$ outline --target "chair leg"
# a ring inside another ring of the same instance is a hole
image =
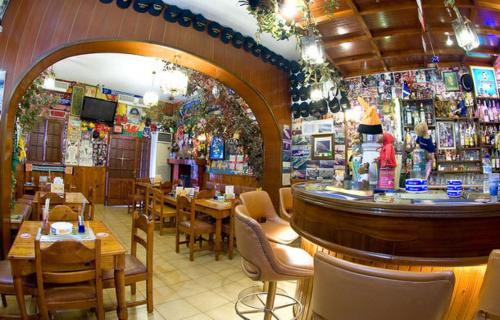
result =
[[[176,248],[175,246],[176,253],[179,253],[179,247],[180,237],[180,233],[178,229],[176,231]]]
[[[148,313],[152,313],[153,311],[153,284],[152,279],[149,279],[149,277],[146,281],[147,290],[146,294],[147,306]]]
[[[6,296],[3,294],[1,294],[1,298],[3,307],[7,307],[7,305]]]
[[[276,281],[270,281],[269,284],[269,290],[267,291],[266,308],[265,314],[264,316],[264,320],[272,320],[273,315],[272,311],[274,307],[274,302],[276,293],[277,283]]]
[[[136,294],[136,284],[134,283],[133,282],[130,286],[131,290],[131,294],[134,295]]]
[[[189,245],[190,257],[190,261],[194,261],[194,252],[195,236],[194,234],[191,234],[189,238]]]

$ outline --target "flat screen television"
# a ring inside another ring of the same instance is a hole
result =
[[[224,140],[218,137],[213,137],[211,143],[209,156],[210,160],[223,160],[224,158]]]
[[[81,114],[81,119],[86,120],[104,123],[112,127],[114,123],[115,114],[117,106],[117,102],[100,99],[89,97],[84,97],[82,109]]]

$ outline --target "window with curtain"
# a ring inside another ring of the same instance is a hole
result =
[[[27,155],[27,159],[31,162],[39,162],[62,163],[62,142],[64,126],[64,120],[54,119],[42,119],[36,123],[29,137]]]

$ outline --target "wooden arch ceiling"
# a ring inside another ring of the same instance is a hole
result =
[[[489,65],[500,64],[500,0],[457,0],[456,2],[462,15],[467,17],[476,25],[481,44],[477,49],[468,54],[456,44],[451,25],[452,20],[444,6],[443,0],[422,0],[423,9],[427,32],[425,36],[427,43],[427,52],[423,51],[422,40],[423,32],[418,18],[416,0],[340,0],[340,7],[332,14],[326,15],[323,8],[323,0],[315,1],[312,10],[325,43],[325,48],[330,60],[346,77],[379,72],[405,70],[425,67],[431,62],[432,52],[428,39],[431,38],[434,51],[440,58],[440,66],[451,66],[463,64],[484,64]],[[452,46],[446,46],[447,31],[455,42]]]

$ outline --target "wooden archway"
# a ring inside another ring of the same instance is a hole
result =
[[[247,101],[258,121],[264,142],[264,176],[262,184],[276,202],[278,189],[281,185],[281,126],[290,122],[288,80],[285,73],[242,50],[233,47],[192,29],[169,23],[160,18],[138,13],[132,10],[123,10],[94,1],[82,0],[67,0],[62,4],[57,0],[34,1],[30,0],[19,0],[11,2],[3,22],[4,30],[0,35],[0,69],[7,70],[7,75],[1,123],[0,145],[3,155],[0,173],[0,185],[3,249],[5,254],[10,241],[10,214],[9,204],[12,137],[18,101],[32,81],[45,69],[61,59],[82,54],[103,52],[114,53],[126,53],[170,59],[175,54],[181,54],[180,63],[217,79],[234,90]]]

